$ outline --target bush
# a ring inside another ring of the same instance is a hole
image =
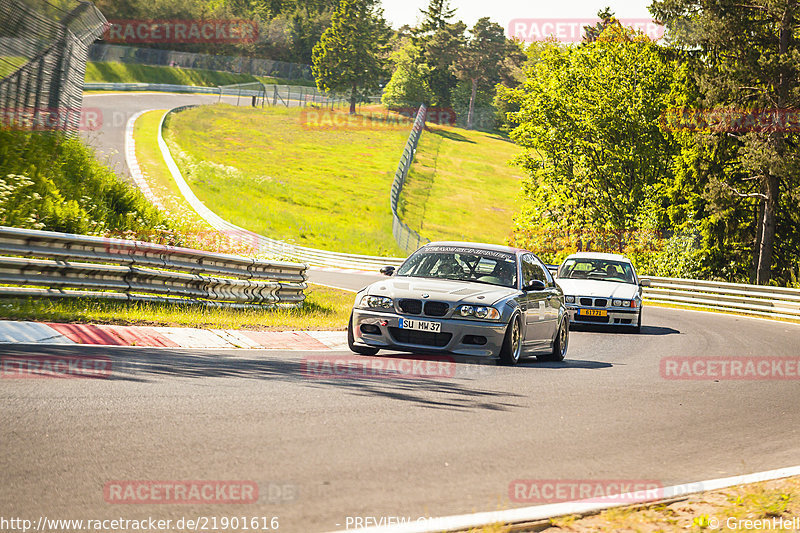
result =
[[[0,224],[24,228],[97,235],[124,235],[128,237],[149,236],[156,234],[169,234],[175,225],[145,199],[139,190],[121,180],[108,168],[95,159],[94,153],[79,140],[56,133],[29,132],[4,128],[0,132]]]

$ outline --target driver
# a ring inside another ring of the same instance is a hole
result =
[[[444,255],[442,258],[437,269],[437,274],[440,276],[446,276],[463,275],[463,269],[453,255]]]
[[[512,286],[514,283],[514,267],[513,263],[506,261],[497,261],[491,275],[499,280],[500,284],[504,286]]]

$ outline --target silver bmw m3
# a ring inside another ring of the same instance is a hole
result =
[[[412,254],[395,272],[393,267],[386,267],[381,271],[390,277],[370,285],[357,294],[348,327],[348,343],[353,352],[364,355],[374,355],[381,349],[411,352],[442,353],[499,358],[502,363],[515,364],[523,357],[535,354],[540,360],[563,361],[568,347],[569,319],[563,293],[544,264],[532,252],[506,246],[460,242],[436,242],[427,244]]]

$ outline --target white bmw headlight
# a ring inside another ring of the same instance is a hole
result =
[[[612,305],[616,307],[622,306],[623,304],[622,300],[616,299],[615,298],[612,302]]]
[[[568,303],[574,303],[575,301],[575,297],[573,296],[568,296],[570,295],[566,296],[565,297],[565,302]]]
[[[361,300],[359,307],[368,308],[389,309],[393,307],[393,302],[391,298],[381,296],[377,296],[365,295]]]

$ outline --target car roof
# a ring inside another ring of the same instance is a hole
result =
[[[595,252],[577,252],[569,256],[564,260],[571,259],[602,259],[623,262],[631,263],[630,259],[620,254],[607,253]]]
[[[428,243],[423,247],[432,246],[444,246],[465,247],[469,247],[494,251],[505,252],[514,254],[521,253],[527,253],[527,250],[501,245],[482,243],[455,241],[438,241]]]

